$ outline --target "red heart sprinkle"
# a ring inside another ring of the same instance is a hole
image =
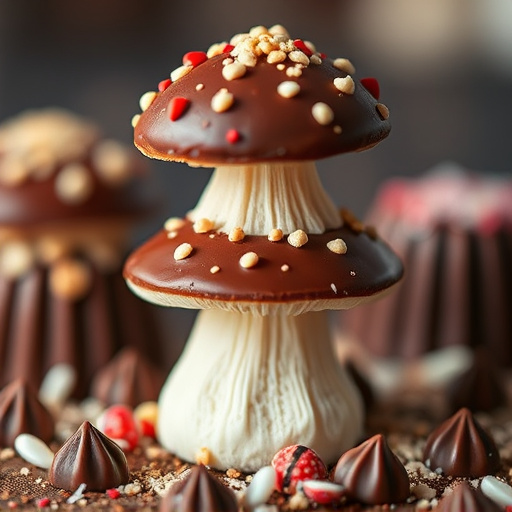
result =
[[[362,78],[360,81],[361,83],[376,100],[378,100],[380,95],[380,87],[378,82],[376,78],[370,77],[366,78]]]
[[[235,48],[234,45],[228,44],[226,44],[223,49],[222,52],[223,53],[229,53]]]
[[[189,100],[183,97],[175,97],[170,100],[167,108],[168,110],[168,116],[171,121],[175,121],[179,119],[184,113],[188,106],[190,102]]]
[[[158,85],[158,88],[159,92],[162,92],[166,90],[172,82],[171,79],[165,79],[161,81],[160,81]]]
[[[300,39],[296,39],[293,43],[296,48],[300,50],[304,53],[309,57],[312,56],[312,52],[304,42]]]
[[[231,129],[226,132],[226,139],[229,143],[233,144],[239,141],[241,137],[239,132],[235,129]]]
[[[183,65],[187,65],[195,67],[206,61],[208,58],[206,52],[197,51],[193,51],[185,54],[182,59]]]

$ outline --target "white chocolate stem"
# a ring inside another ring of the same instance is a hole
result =
[[[243,166],[229,166],[217,168],[195,208],[188,214],[192,221],[203,218],[213,220],[215,229],[228,233],[234,228],[241,227],[248,235],[267,235],[273,228],[279,228],[288,234],[300,228],[308,233],[320,234],[331,228],[339,227],[341,223],[339,212],[323,188],[319,178],[314,162],[295,162],[293,163],[266,163]]]
[[[291,444],[302,444],[313,448],[327,464],[335,462],[344,451],[355,444],[362,429],[362,408],[359,393],[338,363],[332,349],[326,313],[320,312],[294,316],[279,315],[270,317],[214,310],[200,312],[185,350],[163,388],[159,402],[159,439],[164,447],[186,460],[194,461],[200,449],[207,448],[211,455],[210,465],[223,469],[234,467],[244,471],[254,471],[268,464],[279,449]]]

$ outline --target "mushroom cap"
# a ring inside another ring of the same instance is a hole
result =
[[[353,93],[341,92],[335,85],[334,80],[348,75],[336,61],[315,52],[311,58],[301,52],[310,62],[305,66],[292,61],[291,53],[300,51],[290,39],[280,47],[287,49],[286,59],[278,64],[268,62],[266,53],[259,55],[253,66],[246,66],[243,77],[227,80],[222,73],[230,61],[240,64],[242,52],[247,60],[247,51],[237,50],[238,46],[229,53],[214,55],[196,66],[190,66],[188,73],[174,81],[162,92],[154,93],[150,106],[140,115],[135,126],[134,143],[145,155],[157,159],[183,161],[195,165],[236,164],[269,161],[292,161],[315,160],[341,153],[366,149],[376,144],[388,135],[390,128],[387,111],[360,81],[353,79]],[[221,112],[212,109],[212,98],[224,88],[233,98],[223,104]],[[285,97],[277,91],[282,82],[294,82],[301,89],[292,97]],[[327,113],[327,119],[320,122],[313,116],[313,107],[320,104],[320,113]],[[177,113],[175,109],[180,101],[183,111]],[[293,70],[289,77],[287,69]],[[243,48],[251,47],[248,42]]]
[[[27,227],[66,222],[70,220],[125,217],[147,211],[136,185],[146,170],[146,165],[138,153],[116,141],[102,138],[97,127],[93,124],[65,110],[54,108],[28,110],[0,124],[0,227]]]
[[[292,246],[284,239],[278,242],[270,242],[266,236],[247,235],[241,242],[230,242],[227,234],[212,231],[208,233],[196,233],[191,222],[187,222],[169,238],[167,230],[162,230],[131,254],[125,265],[124,276],[132,290],[144,299],[160,305],[202,309],[213,307],[226,310],[267,314],[283,311],[290,315],[308,311],[349,308],[379,295],[399,280],[402,274],[401,262],[385,243],[362,232],[357,233],[347,225],[315,235],[308,235],[309,241],[300,248]],[[327,248],[327,243],[340,238],[346,242],[347,254],[338,254]],[[186,258],[179,260],[173,258],[174,250],[183,243],[190,244],[192,251]],[[240,263],[241,256],[254,252],[259,258],[253,268],[244,268]]]

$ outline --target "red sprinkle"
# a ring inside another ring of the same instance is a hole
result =
[[[14,501],[8,501],[8,503],[7,504],[9,509],[16,509],[18,508],[18,504]]]
[[[369,78],[362,78],[360,81],[361,83],[376,100],[378,100],[380,95],[380,87],[378,82],[376,78],[371,77],[367,77]]]
[[[171,79],[165,79],[161,81],[160,81],[158,85],[158,88],[159,92],[162,92],[166,90],[172,82]]]
[[[119,498],[121,494],[118,489],[114,488],[106,490],[106,493],[110,499],[115,499]]]
[[[300,39],[296,39],[293,43],[296,48],[300,50],[304,53],[309,57],[313,56],[312,55],[312,52],[304,42]]]
[[[226,139],[229,143],[233,144],[239,141],[241,137],[239,132],[235,129],[231,129],[226,132]]]
[[[51,503],[49,498],[42,498],[37,501],[37,504],[38,508],[45,508],[51,505],[49,504]]]
[[[200,51],[193,51],[185,54],[182,59],[183,65],[186,65],[195,67],[199,65],[208,60],[207,53]]]
[[[222,53],[229,53],[236,47],[233,45],[228,43],[228,44],[225,45],[222,51]]]
[[[188,106],[190,102],[189,100],[183,97],[175,97],[170,100],[167,108],[168,110],[168,116],[171,121],[175,121],[179,119],[184,113]]]
[[[327,58],[327,55],[325,53],[321,52],[320,51],[319,56],[322,60],[323,59]]]

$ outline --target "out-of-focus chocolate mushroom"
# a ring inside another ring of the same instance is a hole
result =
[[[102,137],[95,125],[65,110],[50,108],[25,112],[0,124],[0,384],[21,377],[38,387],[47,371],[57,363],[71,363],[78,375],[74,397],[85,397],[93,372],[107,362],[122,345],[143,346],[150,333],[147,307],[127,291],[121,275],[123,257],[128,249],[130,231],[142,212],[148,212],[147,203],[140,193],[146,166],[138,153],[118,142]]]
[[[347,212],[340,213],[322,187],[313,160],[374,146],[389,133],[388,109],[378,100],[377,82],[355,80],[353,66],[346,58],[331,59],[318,52],[311,43],[291,38],[282,26],[258,27],[233,37],[230,42],[212,46],[207,53],[191,52],[184,55],[183,64],[158,86],[159,91],[146,93],[141,98],[142,115],[134,117],[135,143],[144,154],[153,158],[186,162],[193,166],[216,166],[213,176],[195,208],[183,219],[169,219],[162,230],[128,258],[124,273],[130,287],[143,298],[161,305],[202,309],[183,355],[169,378],[159,400],[159,438],[165,447],[191,461],[202,447],[209,450],[213,467],[253,470],[267,464],[280,448],[299,442],[313,448],[327,463],[334,462],[340,453],[354,444],[361,432],[363,411],[359,394],[333,354],[325,309],[348,308],[382,294],[401,278],[402,265],[386,245]]]

